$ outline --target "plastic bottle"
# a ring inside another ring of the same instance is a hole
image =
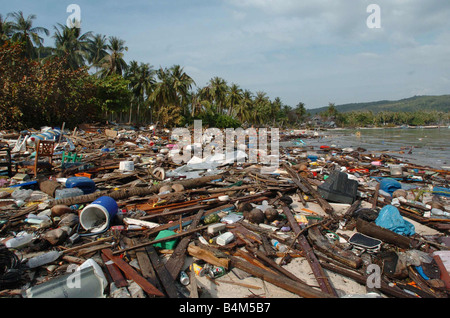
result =
[[[432,214],[436,216],[441,216],[450,217],[450,213],[448,212],[446,212],[440,209],[435,208],[434,207],[431,211]]]
[[[59,258],[62,254],[62,252],[56,251],[51,251],[34,257],[28,260],[27,265],[30,268],[34,268],[53,262]]]
[[[274,239],[272,239],[271,242],[272,244],[275,248],[276,249],[281,252],[285,252],[287,251],[287,247],[286,246],[282,244],[278,241]]]
[[[34,236],[25,232],[21,232],[15,237],[5,242],[5,246],[8,248],[14,249],[18,249],[22,248],[26,246],[32,242],[34,238]]]

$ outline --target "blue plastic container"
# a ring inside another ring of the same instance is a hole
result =
[[[94,201],[93,203],[87,206],[81,211],[79,219],[82,227],[87,230],[94,232],[94,233],[101,232],[108,228],[112,221],[116,217],[118,210],[118,206],[116,201],[112,198],[107,196],[103,196]]]
[[[65,184],[66,188],[78,188],[82,190],[84,194],[90,194],[96,191],[96,186],[94,181],[86,177],[70,177],[72,178],[68,178]]]

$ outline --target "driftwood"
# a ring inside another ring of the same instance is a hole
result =
[[[120,270],[124,272],[128,279],[130,279],[136,282],[147,294],[155,296],[164,297],[164,294],[144,278],[140,275],[126,262],[122,258],[113,255],[112,251],[109,249],[105,249],[101,251],[105,256],[120,268]]]
[[[230,261],[227,255],[218,250],[211,248],[207,248],[201,244],[197,245],[189,245],[187,250],[190,255],[197,258],[201,259],[211,264],[216,266],[220,266],[228,269],[230,265]]]
[[[347,277],[363,285],[367,285],[367,277],[356,272],[345,269],[326,262],[321,261],[321,265],[326,269]],[[383,281],[381,281],[381,285],[379,290],[386,295],[398,298],[416,298],[416,296],[410,294],[402,291],[401,289],[396,287],[392,287]]]
[[[184,259],[187,247],[190,242],[192,238],[192,235],[183,238],[177,245],[177,246],[169,259],[166,263],[166,268],[175,280],[178,276],[184,264]],[[191,228],[195,229],[198,225],[200,223],[201,219],[204,214],[204,210],[200,210],[195,217],[195,218],[191,224]]]
[[[323,236],[318,227],[313,227],[308,230],[308,235],[309,239],[313,242],[314,247],[321,252],[329,257],[338,261],[352,268],[357,269],[361,267],[362,263],[362,259],[350,251],[343,250],[337,246],[332,244]]]
[[[412,240],[405,236],[400,235],[394,232],[376,225],[376,224],[362,220],[361,218],[358,218],[356,225],[357,231],[368,236],[382,240],[384,242],[396,245],[401,248],[405,248],[406,249],[411,248],[412,244]]]
[[[96,192],[91,194],[51,201],[51,206],[58,205],[65,205],[70,206],[76,204],[83,204],[95,201],[97,199],[102,196],[109,196],[116,200],[121,200],[126,199],[130,197],[137,196],[145,196],[153,193],[157,193],[161,187],[168,185],[170,186],[177,183],[183,185],[185,189],[198,187],[202,186],[207,183],[222,178],[219,175],[211,176],[175,182],[160,183],[160,184],[154,186],[142,188],[131,188],[122,190],[114,191],[102,191]]]
[[[303,252],[304,252],[313,272],[314,275],[322,291],[331,295],[337,296],[336,292],[321,266],[312,249],[304,235],[299,235],[297,239],[300,245]],[[283,211],[289,222],[294,233],[297,234],[301,231],[300,227],[288,207],[283,207]]]
[[[332,215],[334,211],[334,208],[324,199],[322,197],[312,186],[307,180],[297,173],[286,164],[284,162],[283,166],[289,174],[290,174],[293,181],[299,188],[302,192],[308,193],[314,197],[315,198],[326,213]]]
[[[335,296],[329,294],[313,288],[309,286],[293,280],[278,274],[273,273],[260,268],[240,259],[239,257],[230,256],[231,264],[232,266],[240,269],[274,285],[305,298],[335,298]]]

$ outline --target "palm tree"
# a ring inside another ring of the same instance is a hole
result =
[[[96,67],[97,71],[100,66],[100,62],[107,56],[107,48],[108,48],[107,44],[107,40],[106,36],[99,34],[97,34],[93,36],[88,40],[88,44],[89,44],[87,49],[88,53],[88,61],[91,65],[91,67]]]
[[[278,97],[277,96],[271,104],[270,114],[272,119],[273,119],[273,126],[276,123],[279,111],[282,109],[283,104],[280,98]]]
[[[180,123],[181,118],[180,114],[184,113],[186,116],[188,103],[192,100],[192,96],[190,92],[191,87],[195,84],[192,78],[185,73],[183,69],[179,65],[175,65],[170,68],[161,68],[156,71],[156,73],[158,80],[154,86],[154,90],[150,96],[149,100],[153,106],[155,112],[162,123],[163,124],[171,124],[171,125]],[[174,116],[165,116],[169,112]]]
[[[89,32],[82,34],[80,28],[72,27],[71,28],[65,25],[59,24],[55,28],[55,33],[53,37],[55,40],[55,55],[61,57],[66,57],[68,65],[71,69],[75,70],[85,66],[88,59],[89,42],[92,36],[92,32]]]
[[[199,87],[196,92],[191,93],[191,117],[196,117],[201,111],[202,113],[202,107],[201,90]]]
[[[253,107],[253,96],[252,92],[248,90],[244,90],[242,94],[242,98],[240,102],[236,106],[233,110],[236,117],[242,122],[249,122],[252,120],[251,111]]]
[[[170,74],[171,78],[174,97],[174,101],[176,105],[182,107],[185,115],[186,115],[188,111],[187,107],[190,94],[190,90],[195,83],[193,79],[189,75],[184,72],[183,68],[179,65],[175,65],[170,68]]]
[[[256,94],[254,101],[255,108],[254,111],[254,119],[256,124],[261,124],[267,121],[270,116],[270,108],[271,104],[269,98],[265,92],[259,91]]]
[[[130,82],[130,88],[133,94],[133,103],[137,105],[137,109],[136,118],[138,123],[141,118],[141,109],[147,104],[148,106],[148,98],[153,90],[153,87],[155,83],[155,76],[156,72],[150,64],[146,63],[142,63],[140,64],[136,61],[131,61],[128,69],[125,76]],[[130,123],[131,119],[132,109],[130,109]]]
[[[241,103],[243,96],[243,91],[239,86],[239,85],[233,83],[230,87],[228,93],[227,99],[228,109],[228,115],[231,116],[235,107],[239,104]]]
[[[303,121],[305,117],[307,112],[305,106],[306,105],[302,102],[299,102],[296,107],[295,110],[295,114],[297,115],[297,119],[299,122]]]
[[[11,37],[12,33],[11,26],[11,22],[8,22],[7,19],[10,15],[9,13],[6,17],[7,18],[3,18],[3,17],[0,13],[0,45],[1,45],[7,40]]]
[[[217,106],[217,110],[219,114],[222,114],[225,108],[228,89],[228,87],[227,82],[223,79],[219,77],[215,77],[210,80],[209,85],[205,88],[206,90],[206,95],[212,100],[210,101],[214,101]]]
[[[128,66],[124,59],[124,52],[129,50],[125,45],[125,41],[113,36],[108,39],[109,41],[107,48],[108,53],[100,62],[101,67],[100,76],[105,77],[114,74],[122,75],[126,70]]]
[[[48,29],[41,27],[33,27],[33,22],[36,18],[36,15],[32,14],[25,18],[22,11],[9,14],[14,20],[10,25],[10,30],[12,34],[11,38],[13,42],[22,43],[25,48],[25,53],[28,58],[37,58],[38,56],[36,49],[36,47],[41,47],[44,41],[44,39],[39,35],[44,33],[47,37],[50,33]]]
[[[173,92],[170,75],[170,71],[166,68],[160,68],[156,71],[156,75],[158,80],[155,84],[152,92],[149,97],[149,102],[151,103],[153,110],[157,115],[158,119],[162,113],[164,108],[169,107],[170,104],[173,104]]]

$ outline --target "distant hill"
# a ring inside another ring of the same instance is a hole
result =
[[[337,110],[342,113],[357,111],[372,111],[374,114],[382,111],[397,112],[431,111],[450,112],[450,95],[442,95],[440,96],[416,96],[395,101],[390,101],[386,100],[373,102],[344,104],[342,105],[335,105]],[[308,109],[307,111],[314,115],[327,110],[328,106],[314,109]]]

